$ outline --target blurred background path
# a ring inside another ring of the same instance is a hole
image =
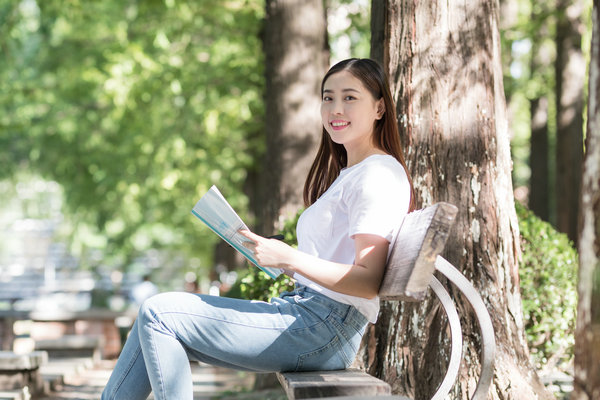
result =
[[[194,383],[194,400],[220,399],[224,400],[229,399],[282,400],[286,398],[282,390],[278,388],[269,390],[257,391],[252,390],[256,374],[212,367],[204,364],[192,364]],[[83,400],[99,399],[103,388],[106,383],[115,364],[115,360],[102,360],[93,364],[75,366],[71,366],[71,371],[64,376],[64,382],[55,386],[47,395],[39,400],[70,400],[74,399]],[[148,399],[153,399],[152,394]]]

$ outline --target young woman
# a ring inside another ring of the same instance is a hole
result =
[[[391,238],[412,206],[412,184],[407,174],[400,143],[394,107],[386,77],[378,63],[368,59],[349,59],[336,64],[326,73],[321,86],[322,100],[321,111],[323,130],[320,148],[305,183],[304,198],[307,208],[300,218],[297,226],[298,250],[279,241],[262,237],[248,231],[241,232],[249,239],[248,245],[261,265],[283,269],[297,280],[296,290],[272,299],[270,303],[191,294],[179,292],[159,294],[145,301],[103,394],[102,399],[146,399],[152,389],[156,399],[193,399],[190,359],[236,369],[255,371],[288,371],[344,369],[353,363],[366,325],[376,321],[379,308],[378,290],[384,270]]]

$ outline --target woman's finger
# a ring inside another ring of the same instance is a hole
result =
[[[262,237],[254,233],[249,230],[245,229],[241,229],[237,232],[254,242],[256,242],[262,238]]]
[[[238,232],[249,240],[242,241],[242,245],[253,252],[256,256],[256,250],[258,245],[258,241],[256,239],[262,238],[261,237],[248,230],[244,229],[238,231]]]
[[[256,243],[255,243],[252,241],[243,241],[242,244],[245,247],[249,249],[256,247]]]

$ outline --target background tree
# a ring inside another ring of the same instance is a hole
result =
[[[509,107],[509,122],[512,131],[511,144],[512,156],[514,164],[513,179],[517,199],[531,208],[536,214],[568,234],[572,241],[576,238],[576,215],[571,212],[577,209],[577,187],[580,183],[581,173],[584,92],[585,60],[588,56],[591,7],[591,0],[540,2],[525,0],[501,0],[501,32],[505,90]],[[570,200],[576,205],[567,205]]]
[[[592,48],[589,75],[589,91],[586,151],[583,176],[582,197],[580,216],[581,225],[579,246],[580,262],[578,291],[579,297],[576,332],[575,361],[575,376],[574,391],[571,398],[575,400],[590,400],[600,398],[600,319],[600,173],[599,169],[600,163],[600,1],[594,0]]]
[[[537,5],[532,4],[531,17],[529,26],[532,39],[530,62],[530,80],[534,83],[529,90],[530,100],[530,127],[531,131],[529,155],[529,164],[531,172],[529,182],[529,199],[528,204],[530,209],[541,218],[546,221],[550,220],[550,142],[548,122],[549,116],[549,100],[548,86],[537,84],[538,79],[550,80],[549,72],[552,58],[551,53],[552,46],[548,44],[549,32],[549,22],[548,17],[550,13],[545,2]],[[539,35],[540,30],[545,35]],[[539,78],[532,80],[534,76]]]
[[[577,227],[583,153],[583,137],[584,79],[586,68],[586,64],[581,47],[581,41],[584,27],[582,20],[584,5],[582,0],[572,1],[559,0],[556,8],[565,12],[558,15],[556,31],[556,56],[555,65],[557,113],[556,118],[557,131],[556,136],[556,202],[557,228],[561,231],[567,233],[572,242],[577,243]]]
[[[283,228],[284,219],[294,216],[303,205],[302,198],[303,183],[313,160],[320,137],[321,127],[319,110],[320,98],[320,80],[324,74],[329,62],[326,15],[322,0],[267,0],[264,34],[265,72],[266,79],[265,112],[266,152],[259,172],[259,185],[255,194],[254,209],[257,217],[258,231],[263,234],[271,234],[274,230]]]
[[[445,200],[460,208],[455,228],[446,247],[445,257],[460,269],[477,287],[488,306],[496,332],[498,351],[491,398],[550,398],[530,364],[524,336],[518,274],[519,241],[512,189],[509,138],[501,69],[497,1],[483,0],[462,4],[451,2],[447,4],[391,0],[372,3],[372,56],[383,61],[392,81],[402,138],[420,207]],[[365,364],[371,372],[388,380],[396,392],[408,393],[418,399],[428,398],[438,385],[445,370],[447,327],[440,317],[439,303],[429,300],[420,306],[383,304],[379,322],[365,339],[373,344],[365,356]],[[468,316],[462,322],[468,339],[464,368],[452,395],[453,398],[466,398],[473,390],[478,371],[479,348],[477,328]],[[458,308],[469,309],[459,299]]]

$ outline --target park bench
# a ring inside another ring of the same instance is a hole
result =
[[[40,368],[47,360],[47,354],[44,352],[33,352],[26,354],[16,354],[12,352],[0,351],[0,398],[7,398],[12,399],[27,398],[44,392],[44,383],[40,373]]]
[[[424,299],[429,287],[439,299],[448,317],[451,336],[451,352],[446,374],[431,400],[445,399],[452,388],[458,375],[462,354],[462,330],[459,317],[453,300],[446,290],[433,274],[437,270],[458,288],[473,308],[480,327],[482,344],[481,355],[481,369],[478,384],[472,398],[476,400],[486,399],[492,379],[495,348],[494,332],[490,316],[479,294],[467,279],[451,264],[439,255],[444,247],[457,212],[457,207],[447,203],[439,203],[407,214],[393,244],[379,294],[382,300],[409,301],[420,301]],[[336,371],[291,372],[278,373],[277,377],[290,400],[298,399],[319,398],[353,399],[386,398],[401,400],[411,400],[402,396],[391,396],[391,388],[389,384],[358,369],[349,369]]]
[[[58,338],[38,340],[35,341],[35,350],[47,352],[49,358],[71,358],[75,357],[86,358],[90,358],[95,362],[100,361],[102,357],[101,354],[104,343],[104,338],[99,335],[64,335]]]
[[[58,353],[54,350],[62,349],[70,352],[70,356],[85,355],[91,354],[95,359],[116,357],[121,349],[121,340],[119,328],[119,319],[126,319],[128,323],[132,317],[128,311],[115,311],[104,309],[90,309],[81,311],[56,310],[46,311],[0,310],[0,343],[2,350],[11,351],[16,349],[15,342],[24,338],[17,338],[12,330],[16,321],[31,321],[33,324],[26,336],[33,341],[36,349],[49,351],[51,358]]]

